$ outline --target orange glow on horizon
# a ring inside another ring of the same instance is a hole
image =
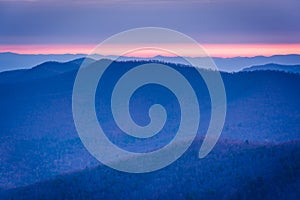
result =
[[[300,54],[300,44],[203,44],[203,46],[208,55],[216,57],[234,57],[239,56],[243,57],[264,56],[280,55],[293,54]],[[11,52],[23,54],[89,54],[97,45],[87,44],[89,45],[0,45],[0,52]],[[195,53],[196,49],[191,48],[188,44],[160,44],[153,46],[158,46],[167,50],[169,46],[176,49],[181,49],[184,55],[180,56],[188,56],[193,57],[199,54]],[[130,47],[135,48],[142,45],[136,45],[125,44],[121,45],[112,45],[103,47],[101,54],[106,55],[116,55],[113,53],[119,51],[126,47],[126,48]],[[146,57],[152,57],[157,55],[168,56],[173,56],[168,53],[165,53],[161,51],[155,51],[147,51],[135,52],[127,55],[127,56]],[[143,45],[146,46],[152,46],[150,45]]]

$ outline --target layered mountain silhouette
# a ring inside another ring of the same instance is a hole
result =
[[[84,54],[19,54],[8,52],[4,53],[0,53],[0,72],[4,71],[20,69],[28,69],[43,63],[47,61],[65,62],[80,58],[88,56]],[[276,63],[282,65],[295,65],[300,64],[300,55],[294,54],[288,55],[277,55],[266,57],[268,56],[242,57],[234,57],[230,58],[212,57],[212,58],[215,63],[220,70],[229,72],[238,71],[242,70],[244,68],[259,65],[263,65],[271,63]],[[154,60],[164,62],[168,62],[178,64],[188,64],[184,57],[175,57],[157,56],[150,58],[131,57],[121,56],[121,57],[112,55],[108,56],[99,55],[95,54],[96,55],[89,55],[90,57],[98,60],[102,58],[110,59],[114,59],[118,58],[119,61],[149,61]],[[191,57],[187,57],[191,60],[201,63],[205,62],[207,58],[203,58],[199,57],[195,58]],[[200,65],[196,67],[205,67]]]
[[[72,115],[72,90],[77,71],[83,59],[79,59],[64,63],[47,62],[30,69],[18,70],[0,73],[0,123],[1,155],[0,198],[42,198],[46,199],[65,198],[71,199],[88,198],[153,198],[164,197],[168,199],[181,198],[199,198],[214,199],[223,197],[230,199],[247,199],[251,197],[272,199],[277,198],[297,198],[300,194],[299,182],[300,178],[299,140],[300,126],[300,75],[296,73],[288,73],[277,71],[246,71],[234,73],[221,72],[227,94],[227,116],[221,137],[214,150],[204,159],[198,159],[198,152],[210,121],[210,97],[205,83],[193,67],[183,67],[177,64],[168,63],[167,65],[183,74],[196,92],[200,104],[201,120],[196,139],[189,149],[178,161],[159,171],[143,174],[130,174],[116,171],[103,165],[89,154],[78,137]],[[135,152],[153,150],[168,143],[176,132],[177,123],[181,120],[177,99],[165,88],[153,85],[143,87],[132,96],[130,110],[133,118],[138,124],[145,125],[149,123],[148,106],[154,103],[162,103],[168,113],[167,125],[162,132],[148,141],[132,139],[118,129],[110,112],[110,96],[115,83],[127,71],[139,65],[155,61],[123,61],[112,63],[101,80],[106,88],[97,87],[95,106],[99,123],[109,133],[107,137],[124,149]],[[217,72],[202,70],[209,75]],[[97,61],[100,66],[103,60]]]

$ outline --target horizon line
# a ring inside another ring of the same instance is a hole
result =
[[[286,55],[295,54],[300,55],[300,44],[200,44],[204,49],[208,56],[213,57],[227,58],[238,57],[250,57],[263,56],[268,57],[278,55]],[[68,44],[32,44],[26,45],[0,45],[0,53],[32,54],[37,55],[62,54],[82,54],[89,55],[97,45],[91,44],[74,44],[76,45]],[[123,44],[121,45],[114,45],[102,46],[105,48],[101,49],[101,52],[96,53],[104,56],[125,56],[125,55],[118,55],[113,52],[119,52],[124,47],[130,47],[133,49],[142,45],[140,44]],[[170,47],[173,49],[179,49],[184,55],[179,56],[186,57],[199,57],[198,54],[193,51],[192,47],[187,44],[159,44],[159,48],[167,49]],[[139,52],[136,52],[125,54],[129,57],[149,58],[159,56],[174,57],[175,54],[172,54],[160,51],[147,49]],[[149,46],[151,44],[145,44]],[[183,48],[186,51],[182,51]]]
[[[76,56],[77,55],[87,56],[90,54],[80,53],[21,53],[9,51],[0,51],[0,54],[9,53],[7,54],[25,55],[41,56],[54,55],[72,55]],[[225,58],[223,59],[230,58],[250,58],[261,57],[265,57],[282,56],[292,56],[290,55],[300,56],[300,53],[293,53],[289,54],[274,54],[265,56],[265,55],[246,56],[234,56],[230,57],[212,56],[208,56],[206,57],[217,58]],[[146,59],[153,58],[161,56],[161,57],[172,58],[178,57],[180,56],[176,56],[160,55],[158,55],[160,54],[149,57],[131,56],[127,56],[125,55],[120,57],[124,57],[131,58],[129,57],[136,58],[140,58],[140,59],[144,58]],[[110,58],[108,57],[118,57],[118,55],[106,55],[94,54],[94,55],[106,57]],[[199,58],[197,57],[189,56],[185,56],[183,57],[194,58]]]

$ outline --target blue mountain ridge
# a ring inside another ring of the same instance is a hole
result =
[[[245,68],[241,71],[260,71],[264,70],[275,71],[279,71],[293,73],[300,73],[300,65],[282,65],[274,63],[270,63],[268,64],[255,66],[247,67],[249,68]]]

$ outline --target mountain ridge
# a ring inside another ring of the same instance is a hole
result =
[[[49,72],[38,68],[24,73],[24,82],[17,81],[8,83],[0,78],[0,92],[1,96],[0,103],[1,118],[0,122],[1,154],[1,172],[0,187],[9,188],[31,183],[52,177],[59,174],[92,166],[98,163],[86,150],[77,135],[72,115],[72,92],[74,81],[76,77],[76,70],[57,73],[51,76],[43,76]],[[259,142],[267,144],[289,141],[299,139],[299,105],[300,94],[298,93],[300,84],[300,77],[295,74],[267,71],[254,71],[256,72],[221,73],[226,91],[227,99],[227,116],[220,140],[239,141],[253,143]],[[189,81],[198,97],[201,114],[201,121],[198,134],[202,138],[209,123],[210,115],[209,95],[206,87],[200,75],[196,73],[194,68],[186,67],[180,67],[175,64],[167,64],[182,73]],[[176,100],[168,99],[167,93],[158,90],[152,95],[154,91],[150,88],[143,97],[143,92],[131,99],[135,102],[131,114],[141,122],[147,122],[148,117],[145,103],[152,103],[147,97],[158,98],[165,102],[165,106],[172,112],[176,107]],[[107,81],[106,89],[112,88],[116,79],[128,70],[145,62],[129,61],[127,62],[114,62],[102,81]],[[114,135],[118,133],[113,121],[105,113],[110,110],[101,110],[99,121],[103,121],[102,127],[112,133],[112,139],[119,140]],[[110,93],[105,91],[98,91],[96,95],[95,105],[97,110],[109,105],[104,98],[109,97]],[[118,144],[122,147],[132,148],[125,137]],[[156,143],[147,144],[150,149],[163,142],[155,140]],[[173,113],[172,121],[178,119],[178,113]],[[211,70],[204,73],[216,73]],[[52,62],[47,64],[56,64]],[[137,147],[145,147],[141,145]]]
[[[267,63],[269,64],[261,65],[257,65],[245,68],[240,71],[244,71],[250,72],[255,71],[267,71],[265,70],[274,71],[278,71],[290,73],[300,73],[300,65],[283,65],[275,63]]]

